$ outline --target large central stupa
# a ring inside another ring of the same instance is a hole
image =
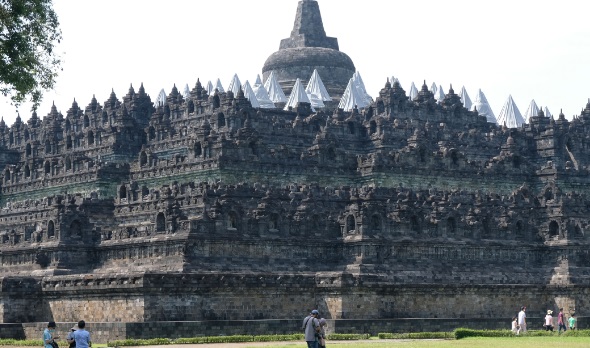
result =
[[[301,0],[298,5],[294,26],[290,37],[282,40],[278,51],[269,56],[263,67],[263,77],[265,81],[273,70],[275,76],[287,95],[289,95],[298,77],[305,85],[316,68],[330,96],[338,100],[343,93],[350,79],[355,72],[355,67],[349,56],[339,50],[337,38],[326,36],[318,3],[311,0]]]

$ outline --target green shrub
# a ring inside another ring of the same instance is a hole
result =
[[[186,338],[178,338],[173,340],[167,339],[131,339],[114,341],[106,343],[109,347],[124,346],[160,345],[175,344],[192,344],[215,343],[230,343],[253,342],[265,342],[288,341],[292,341],[303,340],[304,336],[303,334],[291,334],[289,335],[261,335],[257,336],[247,335],[219,336],[209,336]]]
[[[463,328],[457,328],[454,332],[455,339],[460,339],[468,337],[510,337],[516,335],[510,330],[478,330]]]
[[[378,336],[379,339],[454,339],[456,335],[452,332],[416,332],[414,333],[379,333]]]
[[[534,330],[529,330],[525,332],[521,332],[518,336],[514,334],[511,330],[478,330],[462,328],[454,330],[454,335],[456,339],[460,339],[468,337],[521,337],[519,336],[537,337],[556,336],[560,334],[556,331]],[[580,330],[579,337],[590,337],[590,330]],[[581,332],[583,331],[589,331],[587,332]],[[572,336],[576,336],[573,333]]]
[[[568,330],[564,332],[561,334],[565,336],[576,337],[590,337],[590,330]]]
[[[207,343],[207,338],[209,337],[195,337],[191,338],[178,338],[174,340],[174,344],[200,344]]]
[[[368,339],[370,338],[370,334],[342,334],[332,333],[334,334],[330,334],[325,337],[329,340],[361,340]]]
[[[557,331],[551,332],[552,331],[538,330],[529,330],[523,335],[534,337],[553,336],[557,336],[558,334],[558,332]]]
[[[288,341],[292,341],[303,340],[304,338],[304,334],[293,334],[289,335],[265,335],[253,336],[255,342],[269,342]]]
[[[125,346],[131,346],[154,345],[164,345],[171,344],[172,340],[165,338],[156,338],[152,339],[133,339],[119,340],[107,342],[108,347]]]
[[[43,340],[27,340],[7,339],[0,339],[0,345],[21,346],[43,346]],[[60,345],[61,347],[61,343],[57,343]]]

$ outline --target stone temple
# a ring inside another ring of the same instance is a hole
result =
[[[522,304],[527,306],[532,329],[546,310],[564,308],[567,316],[575,311],[581,328],[585,328],[590,302],[590,103],[570,122],[562,114],[555,120],[539,112],[520,128],[499,127],[464,107],[453,89],[438,103],[425,85],[412,101],[399,84],[384,80],[384,86],[369,107],[345,112],[338,108],[314,111],[304,101],[291,110],[254,108],[242,91],[208,94],[199,81],[185,98],[175,87],[164,102],[155,106],[142,85],[119,98],[114,92],[101,104],[94,98],[82,108],[75,100],[64,115],[54,106],[42,120],[35,114],[25,123],[19,118],[12,126],[0,123],[1,194],[0,199],[0,333],[5,337],[36,337],[47,321],[55,320],[62,329],[83,317],[99,342],[117,338],[188,337],[199,335],[297,333],[302,316],[317,307],[335,332],[439,331],[459,327],[506,328]],[[295,76],[306,79],[317,68],[331,91],[340,90],[355,68],[351,60],[337,49],[336,39],[325,37],[317,2],[300,1],[293,33],[267,61],[263,72],[276,71],[286,91]]]

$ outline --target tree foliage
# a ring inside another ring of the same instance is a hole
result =
[[[52,7],[52,0],[0,0],[0,92],[6,97],[10,97],[16,107],[28,100],[33,103],[33,109],[37,108],[42,99],[43,91],[53,88],[57,74],[61,67],[61,58],[55,53],[54,46],[61,41],[61,33],[58,18]]]

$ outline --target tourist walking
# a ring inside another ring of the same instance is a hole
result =
[[[545,322],[544,326],[546,331],[553,331],[553,319],[552,315],[553,311],[548,309],[547,314],[545,317]]]
[[[327,327],[327,323],[326,319],[322,318],[319,321],[320,330],[318,342],[318,347],[321,348],[325,348],[326,346],[325,339],[326,341],[326,334],[325,330]]]
[[[527,331],[526,316],[526,307],[522,305],[521,310],[518,314],[518,324],[520,327],[520,332],[526,333],[525,332]]]
[[[307,342],[308,348],[318,348],[318,337],[320,330],[319,320],[317,319],[319,315],[318,311],[314,309],[303,321],[302,329],[304,330],[305,336],[305,341]]]
[[[91,347],[91,343],[90,334],[85,328],[85,322],[84,320],[80,320],[77,325],[78,329],[74,332],[74,336],[73,334],[75,340],[76,348],[87,348]]]
[[[514,334],[518,335],[520,331],[520,326],[518,324],[518,319],[517,317],[513,317],[512,321],[512,325],[511,330]]]
[[[59,348],[57,342],[54,340],[60,338],[60,336],[56,335],[55,336],[56,323],[52,321],[50,322],[49,322],[46,329],[44,329],[43,336],[43,338],[44,348]]]
[[[575,313],[573,313],[568,320],[570,330],[574,330],[575,328],[576,319],[575,318]]]
[[[563,310],[563,308],[560,308],[560,311],[558,315],[558,333],[561,333],[562,328],[564,332],[568,329],[567,328],[565,324],[565,320]]]

